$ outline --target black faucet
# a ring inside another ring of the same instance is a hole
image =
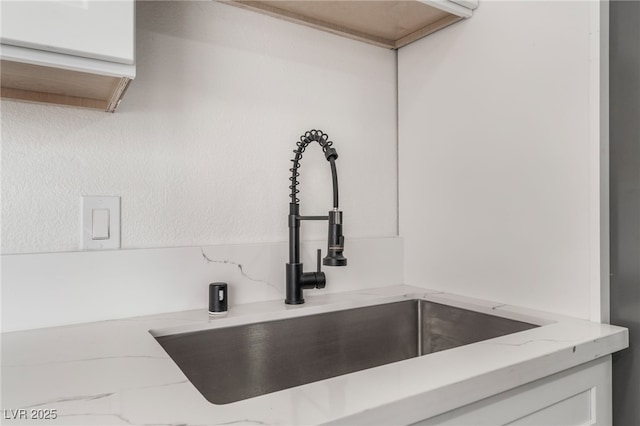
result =
[[[296,142],[295,157],[291,160],[293,164],[291,169],[292,175],[289,179],[292,184],[288,187],[291,188],[288,220],[289,232],[289,261],[286,265],[286,304],[304,304],[303,289],[324,288],[326,283],[325,275],[320,268],[321,250],[318,250],[317,267],[316,272],[303,272],[303,265],[300,261],[300,222],[304,220],[328,220],[329,225],[328,234],[328,252],[322,263],[326,266],[346,266],[348,260],[343,256],[344,244],[344,238],[342,234],[342,212],[338,210],[338,187],[335,161],[338,157],[336,150],[332,148],[333,142],[328,140],[328,135],[319,130],[310,130],[300,137],[300,141]],[[298,188],[297,190],[300,162],[302,155],[309,144],[315,141],[321,146],[325,156],[331,167],[333,187],[333,209],[325,216],[300,216],[299,209]]]

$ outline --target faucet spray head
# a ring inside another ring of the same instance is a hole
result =
[[[323,265],[328,266],[347,266],[347,259],[343,256],[344,244],[344,238],[342,232],[342,212],[335,209],[328,213],[329,220],[328,233],[328,247],[327,254],[323,260]]]

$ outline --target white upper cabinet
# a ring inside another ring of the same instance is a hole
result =
[[[135,0],[63,0],[29,1],[2,0],[0,34],[2,67],[1,71],[2,97],[34,102],[50,103],[114,111],[129,83],[135,76]]]
[[[5,44],[127,64],[134,64],[134,3],[130,1],[113,0],[109,1],[82,0],[64,1],[6,1],[2,0],[2,11],[1,42]]]

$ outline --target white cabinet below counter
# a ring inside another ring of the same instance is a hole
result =
[[[0,32],[2,97],[11,99],[114,111],[130,82],[135,76],[135,4],[133,0],[102,1],[3,1]]]
[[[516,388],[414,424],[411,426],[497,425],[520,426],[549,425],[577,426],[584,425],[611,425],[612,413],[609,398],[611,394],[611,355],[590,362]]]

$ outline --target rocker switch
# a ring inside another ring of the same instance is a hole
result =
[[[110,229],[110,213],[109,209],[93,209],[92,214],[92,240],[105,240],[109,239]]]

